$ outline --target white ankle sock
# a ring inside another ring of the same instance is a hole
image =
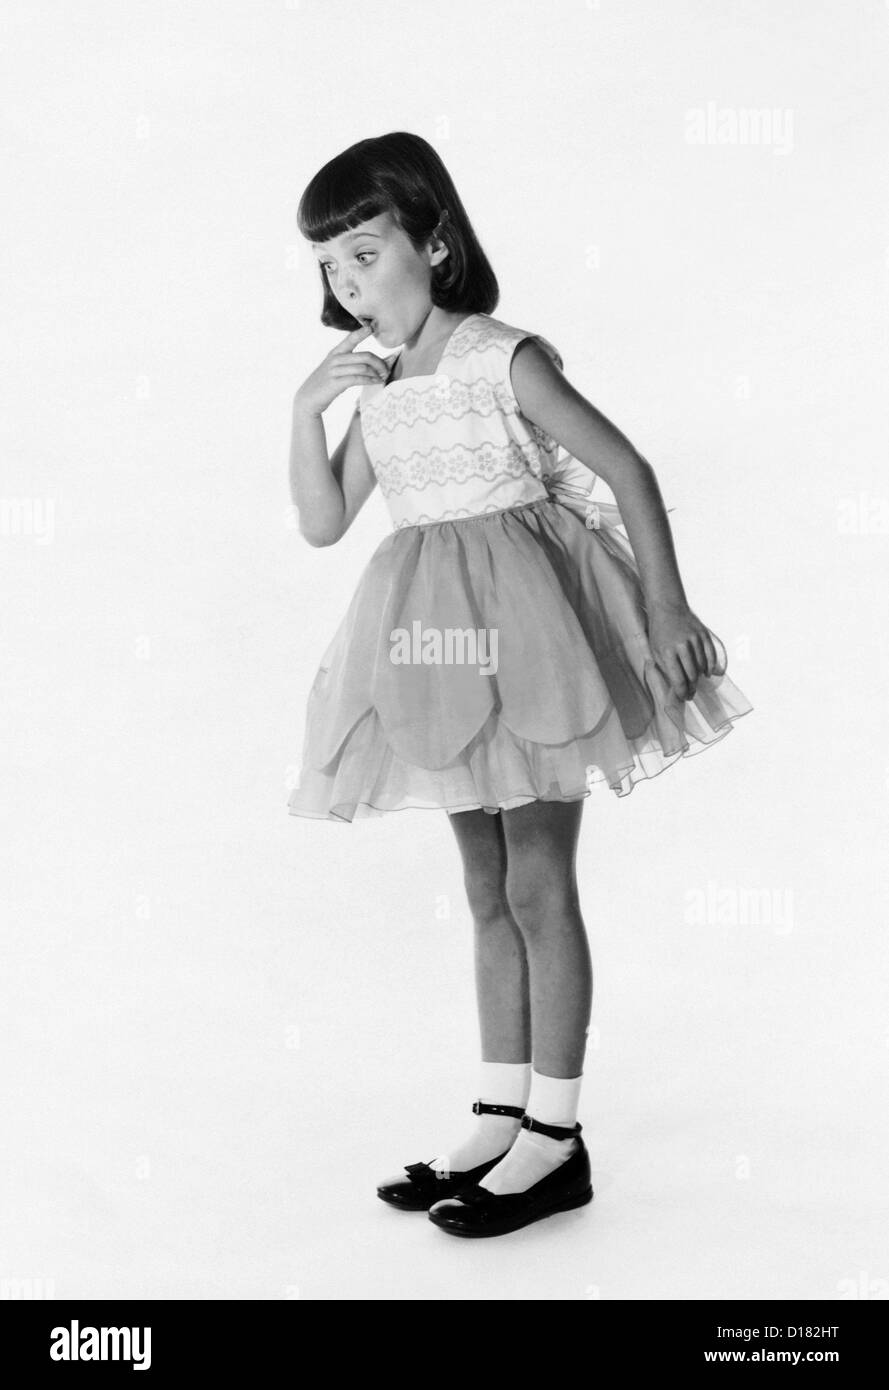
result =
[[[558,1139],[527,1129],[521,1129],[508,1153],[480,1182],[480,1186],[499,1195],[527,1190],[571,1157],[578,1147],[575,1138]],[[583,1075],[572,1078],[558,1078],[539,1073],[532,1067],[529,1097],[525,1108],[528,1116],[545,1124],[571,1128],[576,1122],[578,1105]]]
[[[471,1135],[432,1161],[429,1165],[438,1172],[465,1172],[507,1151],[520,1128],[520,1119],[507,1116],[482,1114],[475,1117],[475,1125]],[[532,1068],[531,1062],[516,1064],[483,1061],[480,1065],[477,1099],[490,1103],[525,1107],[529,1092]]]

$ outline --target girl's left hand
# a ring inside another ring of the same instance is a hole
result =
[[[656,661],[668,680],[678,699],[686,701],[694,697],[699,678],[717,673],[720,663],[712,635],[709,630],[688,607],[678,609],[655,609],[649,614],[648,625],[649,642]]]

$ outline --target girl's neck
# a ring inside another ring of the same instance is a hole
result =
[[[397,354],[389,380],[396,380],[409,376],[431,375],[436,371],[446,348],[447,343],[459,324],[470,314],[454,313],[443,324],[440,319],[436,326],[435,337],[426,342],[421,343],[417,342],[413,348],[402,347]],[[428,317],[418,335],[418,339],[428,324]]]

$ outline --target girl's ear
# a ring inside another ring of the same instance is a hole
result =
[[[431,266],[438,265],[451,254],[447,244],[441,236],[441,230],[449,220],[450,215],[447,209],[443,209],[440,215],[439,220],[432,232],[429,242],[432,252]]]

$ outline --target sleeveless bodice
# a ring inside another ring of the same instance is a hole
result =
[[[522,414],[510,380],[510,364],[516,345],[526,337],[535,338],[561,369],[563,364],[557,349],[539,334],[526,332],[480,312],[461,320],[449,337],[436,373],[365,385],[358,403],[365,446],[396,529],[469,517],[544,500],[549,494],[544,479],[555,468],[559,445]],[[580,466],[588,489],[593,476]],[[398,353],[383,359],[393,365]]]

